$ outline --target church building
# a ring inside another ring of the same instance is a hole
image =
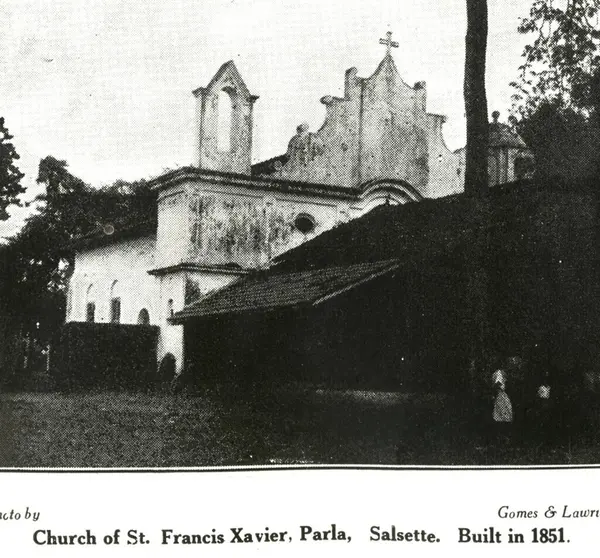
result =
[[[174,323],[173,316],[206,294],[221,289],[259,269],[267,268],[274,258],[338,224],[360,217],[380,204],[396,205],[455,194],[463,190],[464,150],[450,151],[443,140],[444,116],[427,112],[427,87],[422,80],[411,86],[402,80],[389,50],[396,45],[389,34],[382,42],[388,51],[371,77],[359,77],[356,67],[345,71],[344,97],[325,96],[320,99],[326,108],[325,122],[313,133],[306,124],[300,124],[282,155],[252,165],[253,112],[259,97],[250,92],[233,61],[225,62],[206,86],[193,91],[197,108],[196,159],[192,165],[176,169],[151,180],[157,195],[157,223],[98,236],[93,242],[82,243],[76,248],[75,267],[69,289],[66,321],[158,325],[157,362],[168,356],[180,371],[184,360],[184,326]],[[523,141],[494,115],[489,153],[491,185],[516,179],[523,173],[531,156]]]

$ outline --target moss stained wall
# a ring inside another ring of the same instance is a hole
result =
[[[325,203],[312,200],[297,200],[255,194],[206,192],[199,188],[192,190],[188,198],[188,241],[187,260],[205,265],[221,265],[234,264],[244,268],[254,268],[264,266],[275,256],[303,242],[314,235],[335,225],[339,214],[337,206],[333,203]],[[307,213],[315,219],[315,229],[311,233],[303,234],[295,227],[295,218],[302,213]]]

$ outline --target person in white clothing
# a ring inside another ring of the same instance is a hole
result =
[[[508,442],[510,438],[510,431],[513,420],[513,408],[511,400],[506,391],[506,373],[502,370],[497,370],[493,375],[492,379],[495,390],[495,396],[492,416],[498,436],[501,438],[502,442]]]

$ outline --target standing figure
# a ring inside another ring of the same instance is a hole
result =
[[[510,440],[511,428],[513,421],[513,407],[510,398],[506,392],[506,373],[502,370],[497,370],[493,375],[492,379],[495,393],[494,403],[492,416],[497,434],[497,436],[504,444]]]

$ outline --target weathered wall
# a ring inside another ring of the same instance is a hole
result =
[[[210,266],[233,264],[245,268],[254,268],[266,265],[272,257],[299,244],[333,226],[340,220],[340,202],[300,196],[253,191],[240,188],[235,190],[211,188],[201,185],[190,185],[188,189],[188,240],[187,261]],[[304,235],[293,224],[299,214],[308,214],[314,218],[315,230]]]
[[[199,168],[246,174],[250,174],[252,139],[252,120],[253,104],[258,97],[250,95],[233,62],[228,62],[222,66],[208,86],[193,91],[197,98],[198,144],[198,162]],[[220,150],[218,142],[219,108],[218,96],[221,91],[227,92],[231,101],[231,112],[230,149],[226,151]]]
[[[448,149],[443,138],[442,127],[445,120],[444,115],[428,114],[429,160],[429,177],[426,191],[424,193],[426,197],[437,198],[464,191],[464,171],[461,167],[461,158],[459,153],[455,153]]]
[[[286,163],[274,174],[282,178],[341,186],[357,186],[376,179],[390,179],[406,181],[425,196],[438,197],[459,191],[462,187],[462,178],[458,172],[459,156],[446,148],[442,131],[444,116],[426,113],[426,84],[420,81],[412,88],[402,80],[391,57],[385,57],[373,75],[368,78],[359,78],[355,67],[346,72],[344,98],[327,96],[320,100],[326,107],[326,118],[321,128],[315,133],[309,132],[306,125],[299,126],[297,133],[289,142]]]
[[[324,124],[318,132],[310,134],[305,127],[300,127],[288,146],[289,159],[279,173],[282,178],[347,186],[354,186],[372,179],[389,178],[405,180],[415,187],[424,188],[427,181],[428,159],[428,128],[426,110],[426,92],[424,83],[419,83],[413,88],[403,82],[391,57],[385,57],[371,78],[358,78],[355,67],[346,72],[344,98],[327,96],[322,99],[327,111]]]
[[[341,186],[357,185],[360,181],[358,161],[360,144],[361,96],[360,78],[356,76],[357,69],[353,68],[346,72],[345,93],[343,98],[327,96],[320,99],[327,109],[324,123],[317,133],[310,133],[306,125],[299,126],[296,135],[290,140],[287,151],[289,158],[279,173],[280,177],[296,180],[331,184]]]
[[[361,148],[359,166],[359,172],[361,181],[384,177],[404,180],[416,188],[423,190],[427,184],[428,168],[427,149],[428,149],[425,84],[421,81],[413,88],[404,83],[399,74],[391,57],[386,57],[372,77],[363,82],[363,106],[361,128]]]
[[[230,184],[225,180],[217,182],[209,176],[191,180],[161,191],[159,199],[156,268],[171,267],[185,262],[213,268],[226,266],[250,269],[266,266],[272,258],[300,244],[340,223],[359,216],[376,205],[387,203],[405,203],[410,197],[399,184],[388,183],[366,190],[362,196],[353,199],[334,195],[326,196],[308,191],[288,192],[274,189],[249,179]],[[314,221],[314,230],[307,232],[300,231],[296,225],[298,215],[307,215]]]

